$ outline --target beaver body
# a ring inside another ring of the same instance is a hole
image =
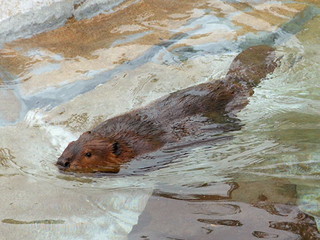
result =
[[[210,126],[213,128],[221,123],[235,119],[238,112],[247,105],[249,96],[253,95],[253,88],[269,73],[273,72],[276,66],[276,57],[273,48],[268,46],[256,46],[247,49],[238,55],[233,61],[227,74],[224,79],[198,85],[175,92],[154,102],[146,107],[112,118],[102,123],[92,130],[84,133],[75,141],[70,143],[59,158],[57,164],[60,170],[76,172],[118,172],[122,164],[127,162],[140,155],[155,151],[168,144],[180,141],[186,137],[200,135],[206,131],[206,127]],[[226,132],[229,129],[221,129]]]

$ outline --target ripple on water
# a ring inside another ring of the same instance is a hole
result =
[[[150,236],[156,235],[155,240],[164,233],[177,239],[182,236],[190,237],[201,229],[201,235],[224,239],[227,232],[232,240],[240,235],[243,239],[258,238],[276,238],[288,235],[293,238],[298,234],[312,237],[317,235],[313,220],[305,215],[296,207],[298,196],[305,211],[319,216],[319,153],[318,146],[320,106],[318,72],[319,67],[318,48],[305,49],[297,39],[292,48],[298,47],[298,51],[292,53],[289,47],[277,46],[292,59],[285,59],[278,72],[271,76],[258,87],[248,106],[239,116],[243,126],[235,131],[217,134],[211,142],[196,141],[186,145],[174,146],[126,165],[119,174],[81,175],[68,175],[59,172],[54,164],[58,156],[68,143],[76,138],[82,130],[102,120],[106,113],[95,118],[90,118],[94,110],[73,114],[68,120],[55,123],[49,118],[59,118],[66,108],[77,108],[83,110],[90,96],[81,95],[68,105],[62,105],[53,117],[46,109],[31,110],[23,121],[12,126],[0,128],[2,137],[0,147],[1,189],[5,194],[1,194],[0,202],[4,203],[5,210],[2,222],[7,230],[15,224],[22,228],[31,224],[33,229],[40,224],[46,233],[54,230],[64,236],[66,232],[76,238],[81,238],[83,233],[90,237],[126,235],[141,218],[137,228],[151,226]],[[118,70],[120,74],[124,70],[142,66],[148,61],[163,53],[166,65],[176,61],[180,64],[191,59],[180,71],[185,71],[197,61],[192,62],[192,54],[203,52],[196,49],[207,50],[207,45],[177,49],[178,59],[166,49],[164,53],[157,50],[170,45],[169,41],[150,50],[146,58],[142,57]],[[195,31],[194,34],[207,34],[214,28],[233,32],[228,28],[216,23],[220,19],[213,17],[211,23]],[[44,68],[37,69],[31,74],[40,74],[60,67],[54,64]],[[114,44],[122,44],[145,35],[132,35],[122,41],[115,41]],[[141,89],[148,93],[148,86],[134,85],[133,89],[136,95]],[[204,24],[209,18],[205,16],[193,22],[193,26]],[[120,76],[112,88],[128,87],[128,83],[120,85]],[[55,94],[50,92],[46,101],[57,101]],[[76,95],[83,92],[83,87],[80,83]],[[183,44],[185,35],[176,41]],[[90,89],[103,81],[97,80]],[[179,216],[171,221],[167,216]],[[155,68],[159,65],[147,65],[144,70],[150,66]],[[184,76],[191,84],[195,81]],[[151,76],[152,80],[158,81],[157,76]],[[198,63],[206,59],[205,54]],[[224,42],[218,49],[224,49]],[[166,74],[162,67],[159,72]],[[235,48],[231,43],[229,50]],[[141,102],[147,98],[141,96]],[[220,52],[216,48],[214,53]]]

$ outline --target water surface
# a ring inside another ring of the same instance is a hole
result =
[[[0,49],[0,165],[1,211],[0,232],[8,239],[19,239],[23,236],[32,239],[76,239],[306,239],[320,239],[316,225],[319,215],[319,184],[320,85],[318,80],[319,64],[319,7],[315,1],[202,1],[147,1],[128,1],[114,9],[114,12],[79,21],[71,19],[62,27],[25,39],[9,42]],[[243,128],[218,135],[216,141],[173,148],[127,164],[118,175],[68,175],[59,172],[54,164],[66,145],[82,132],[115,115],[143,106],[164,95],[189,86],[223,77],[234,57],[247,46],[266,44],[274,46],[282,57],[280,67],[256,88],[248,106],[238,115]]]

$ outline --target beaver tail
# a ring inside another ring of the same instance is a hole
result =
[[[272,73],[277,66],[277,58],[275,53],[275,49],[269,46],[263,45],[258,46],[250,47],[239,54],[233,61],[226,76],[224,83],[228,92],[234,93],[231,101],[226,105],[225,110],[228,114],[226,114],[230,117],[235,117],[237,113],[247,105],[249,101],[249,98],[254,92],[253,88],[259,84],[262,79],[266,77],[270,73]]]
[[[273,72],[277,65],[277,58],[275,53],[275,49],[269,46],[265,45],[256,46],[250,47],[239,54],[233,61],[226,76],[226,80],[233,84],[240,83],[240,84],[248,87],[249,89],[256,86],[260,83],[261,79],[265,78],[268,74]]]

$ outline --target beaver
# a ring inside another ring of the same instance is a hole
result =
[[[70,143],[59,158],[56,164],[61,171],[90,173],[99,172],[108,172],[117,173],[122,165],[141,155],[150,153],[160,149],[166,145],[180,141],[188,136],[202,135],[207,126],[216,127],[221,123],[236,118],[236,114],[248,104],[248,97],[253,94],[253,87],[257,86],[266,75],[273,72],[277,65],[277,59],[274,47],[263,45],[248,48],[236,56],[231,64],[228,72],[223,79],[197,85],[173,93],[159,99],[145,107],[112,118],[103,122],[93,129],[82,134],[79,139]],[[220,124],[220,131],[228,131],[229,127],[224,129]]]

